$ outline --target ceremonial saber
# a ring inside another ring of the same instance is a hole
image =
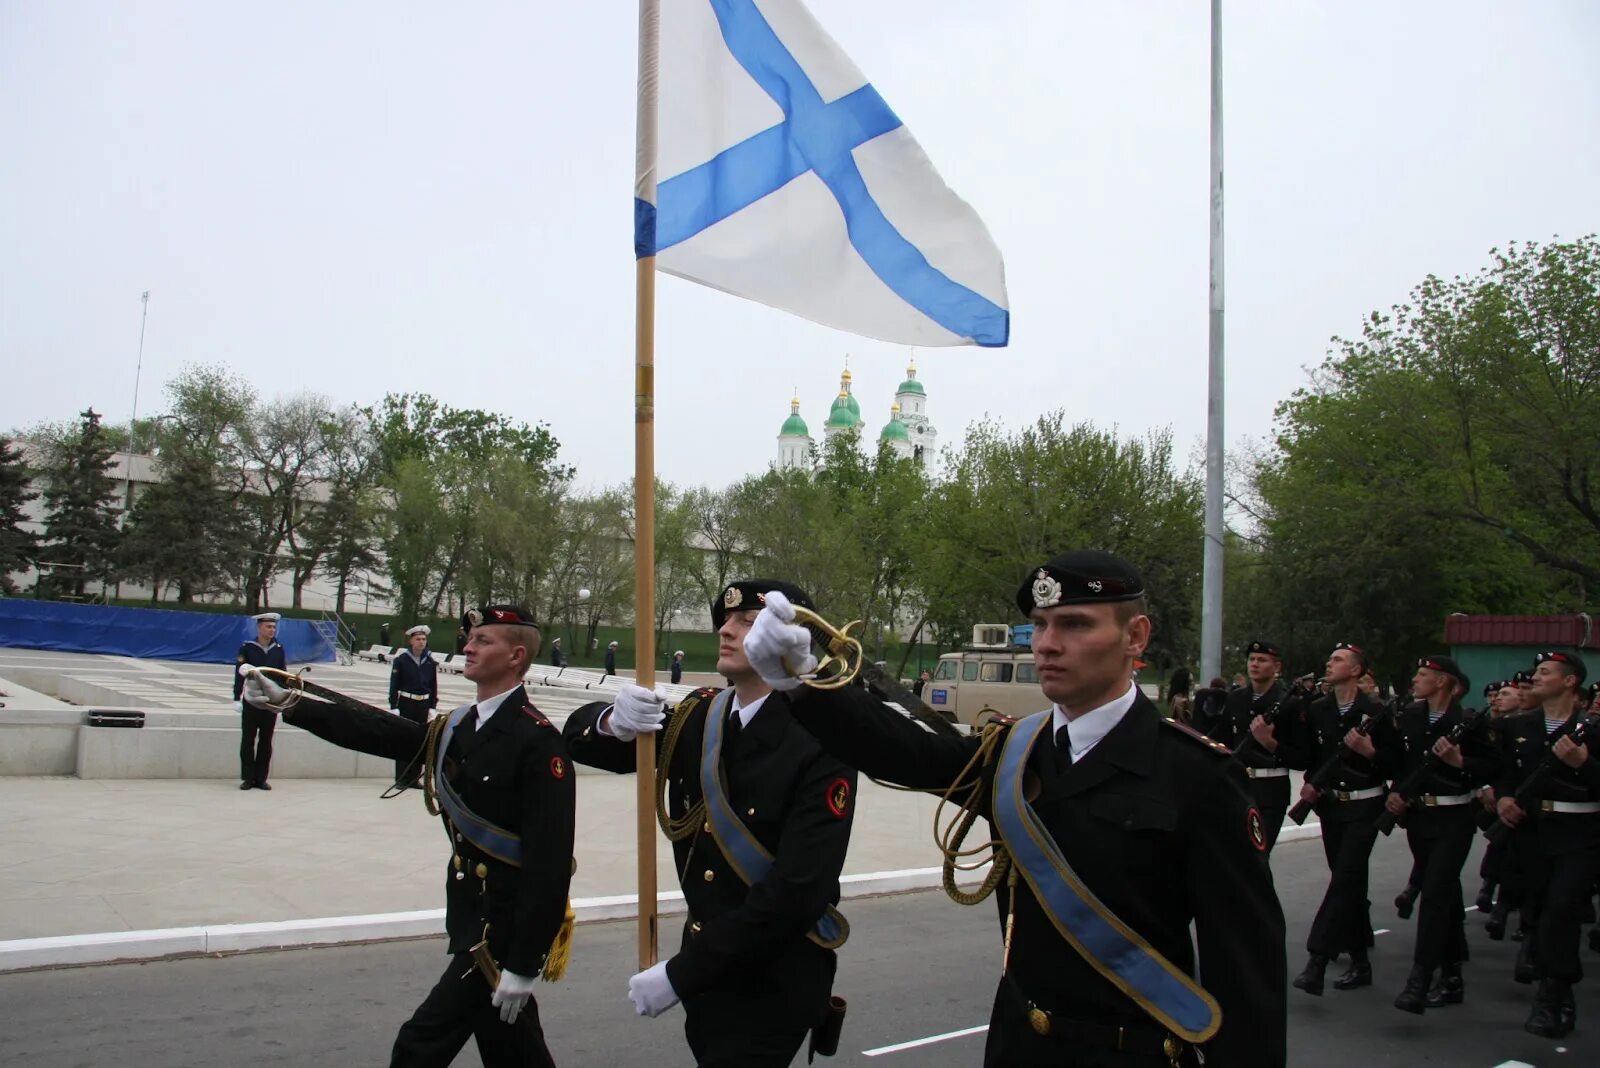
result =
[[[635,446],[635,683],[649,690],[654,688],[655,635],[654,558],[654,319],[656,267],[653,214],[657,197],[657,103],[659,71],[659,0],[639,0],[635,208],[636,218],[646,205],[651,215],[648,244],[642,244],[636,231]],[[636,738],[636,793],[638,944],[639,969],[644,970],[656,964],[658,942],[657,889],[655,851],[656,740],[653,732],[641,732]]]

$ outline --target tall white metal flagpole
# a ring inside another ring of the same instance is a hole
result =
[[[136,373],[128,436],[125,486],[124,515],[132,511],[132,457],[137,451],[136,431],[137,409],[140,381],[142,373],[142,353],[144,344],[150,292],[146,290],[141,293],[142,310],[141,315],[141,326],[136,367]]]
[[[1221,0],[1211,0],[1210,215],[1209,369],[1206,462],[1205,534],[1203,567],[1202,624],[1200,668],[1202,680],[1220,676],[1223,617],[1224,549],[1223,495],[1224,491],[1224,267],[1222,65]]]

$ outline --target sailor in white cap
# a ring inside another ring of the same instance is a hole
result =
[[[234,709],[241,714],[242,736],[240,750],[241,780],[239,789],[272,789],[267,781],[272,752],[272,737],[277,718],[273,711],[243,701],[244,677],[235,669],[233,680]],[[236,665],[248,664],[286,670],[285,649],[275,640],[281,614],[274,612],[262,612],[252,617],[256,627],[256,639],[243,642],[237,656]]]
[[[427,646],[431,628],[425,625],[416,625],[405,631],[408,647],[393,659],[389,689],[389,707],[395,714],[424,726],[438,701],[437,664]],[[421,765],[403,760],[396,760],[396,782],[400,787],[411,786],[420,787]]]

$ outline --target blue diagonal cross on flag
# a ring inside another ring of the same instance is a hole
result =
[[[657,256],[658,269],[855,333],[904,344],[1004,346],[1010,334],[1003,261],[977,213],[946,187],[904,124],[797,0],[681,0],[667,5],[661,21],[659,174],[657,203],[636,203],[636,254]]]

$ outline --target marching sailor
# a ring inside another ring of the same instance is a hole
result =
[[[1280,648],[1270,641],[1252,641],[1247,650],[1247,687],[1228,690],[1220,713],[1205,728],[1206,735],[1233,751],[1247,771],[1250,794],[1261,816],[1269,852],[1278,838],[1290,802],[1289,769],[1306,767],[1301,717],[1304,692],[1289,690],[1280,679],[1282,667]]]
[[[251,676],[246,685],[263,699],[281,705],[287,722],[343,747],[408,763],[420,755],[426,770],[424,797],[430,811],[441,815],[453,852],[446,869],[446,926],[450,961],[440,979],[397,1034],[390,1062],[392,1068],[448,1065],[471,1036],[486,1068],[552,1064],[532,994],[535,978],[558,979],[566,964],[572,920],[567,897],[573,868],[575,794],[572,771],[559,733],[532,703],[521,681],[540,651],[540,633],[525,607],[494,605],[466,613],[465,677],[476,684],[477,700],[425,725],[372,708],[348,707],[309,700],[283,704],[286,692],[269,678]]]
[[[710,608],[720,641],[716,670],[733,684],[727,690],[699,690],[669,709],[660,693],[624,684],[613,703],[595,702],[574,711],[563,728],[573,760],[622,774],[636,771],[636,735],[665,728],[658,753],[660,789],[665,793],[665,821],[689,912],[678,953],[630,979],[629,996],[639,1014],[655,1017],[682,1001],[687,1042],[699,1066],[787,1066],[810,1031],[813,1050],[827,1054],[836,1046],[844,1003],[830,996],[839,948],[848,936],[848,926],[836,908],[853,817],[857,777],[792,720],[788,694],[776,693],[751,667],[744,650],[744,638],[766,599],[778,597],[809,606],[807,595],[791,584],[768,579],[731,582]]]
[[[1111,553],[1074,550],[1035,569],[1017,591],[1017,605],[1034,624],[1032,646],[1043,695],[1054,705],[1025,719],[991,724],[978,737],[933,734],[854,686],[825,690],[805,686],[794,676],[815,669],[806,628],[794,624],[793,607],[772,594],[745,643],[751,663],[768,683],[787,692],[796,718],[835,756],[872,776],[912,788],[939,791],[989,822],[1006,875],[998,894],[1005,948],[987,1036],[985,1064],[1084,1066],[1217,1063],[1237,1068],[1286,1064],[1284,919],[1273,887],[1262,820],[1245,791],[1246,777],[1231,753],[1186,726],[1166,721],[1131,679],[1152,631],[1140,574]],[[1192,921],[1198,934],[1198,963],[1189,931]]]

